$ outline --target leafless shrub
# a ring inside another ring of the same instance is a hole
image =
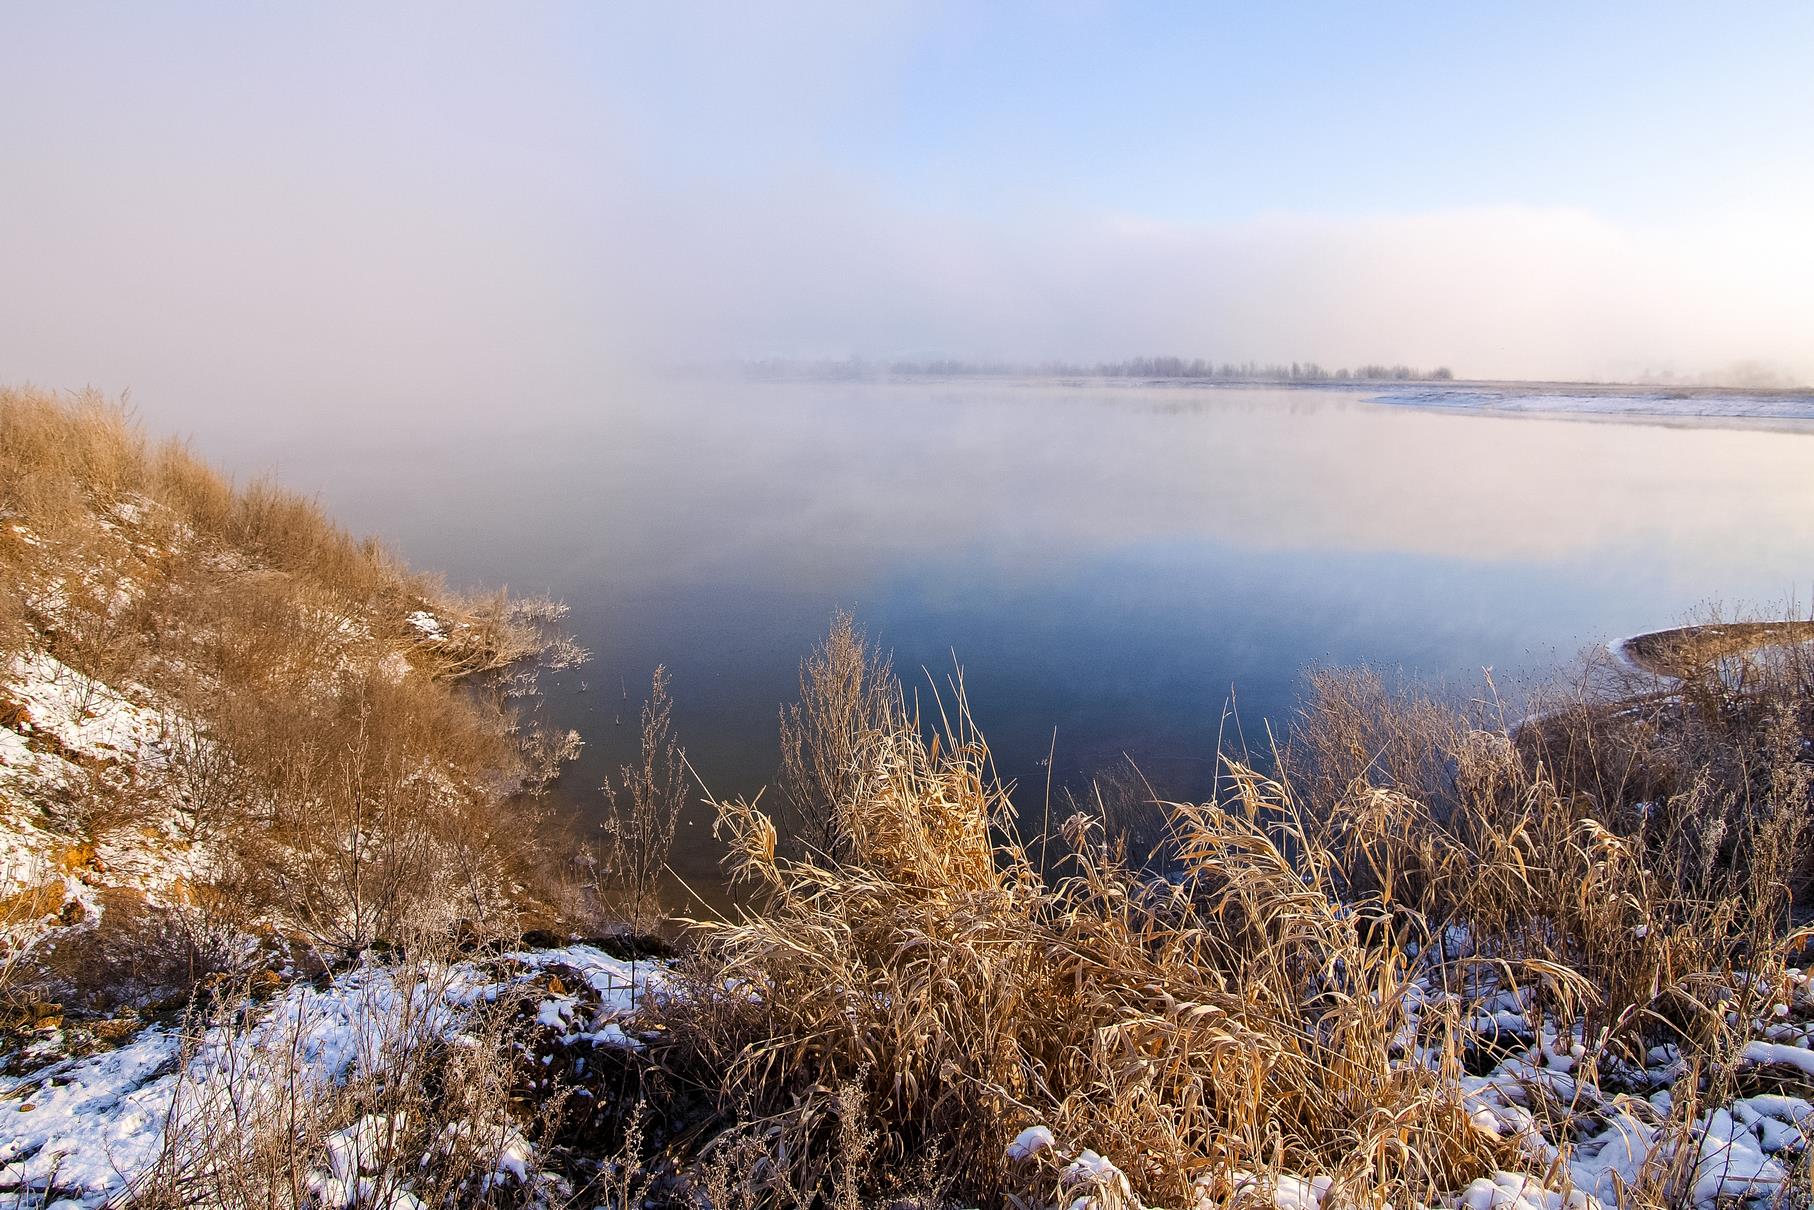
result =
[[[483,765],[487,741],[495,753],[502,741],[449,700],[421,686],[371,678],[355,681],[312,710],[266,699],[247,703],[241,724],[266,734],[273,717],[295,722],[280,743],[237,734],[231,746],[267,787],[265,827],[243,838],[251,849],[245,861],[267,869],[275,902],[284,905],[296,924],[332,955],[350,956],[388,936],[399,922],[429,913],[478,923],[507,908],[502,895],[510,880],[499,866],[513,841],[503,805],[460,775]]]
[[[178,812],[180,838],[192,845],[215,839],[244,817],[257,792],[245,768],[220,741],[206,733],[200,724],[181,717],[170,726],[165,740],[170,756],[163,771],[164,787]]]
[[[606,1161],[592,1192],[598,1205],[602,1207],[628,1209],[648,1205],[655,1180],[655,1174],[649,1170],[644,1161],[647,1104],[639,1101],[631,1110],[626,1121],[623,1140],[615,1155]]]

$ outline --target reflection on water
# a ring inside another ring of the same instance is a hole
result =
[[[1607,637],[1674,623],[1706,599],[1779,606],[1814,577],[1814,432],[1459,414],[1368,404],[1362,395],[1323,390],[1070,387],[1016,384],[711,384],[642,387],[595,406],[508,409],[476,419],[380,429],[299,422],[289,434],[197,433],[203,450],[321,496],[338,517],[456,580],[551,591],[572,603],[574,628],[597,659],[558,685],[549,707],[592,741],[572,784],[587,786],[623,754],[653,665],[673,670],[677,720],[699,773],[720,793],[754,792],[773,773],[776,706],[793,693],[797,662],[839,604],[853,609],[912,680],[928,691],[962,662],[970,699],[1006,773],[1042,792],[1055,727],[1059,782],[1128,753],[1178,793],[1203,785],[1232,690],[1249,740],[1288,714],[1305,663],[1363,660],[1472,687],[1485,667],[1532,676]]]

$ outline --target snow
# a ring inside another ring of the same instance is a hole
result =
[[[441,640],[446,637],[445,626],[435,615],[425,610],[418,610],[405,617],[406,623],[419,632],[425,638],[431,640]]]
[[[581,977],[600,1002],[599,1029],[608,1018],[628,1016],[651,995],[658,995],[668,970],[663,963],[647,960],[635,961],[616,958],[591,945],[575,944],[556,949],[512,952],[507,957],[534,971],[563,970]],[[576,1040],[586,1036],[586,1031],[574,1029],[576,1002],[571,997],[557,996],[544,1000],[538,1012],[539,1022],[562,1033],[566,1040]]]
[[[395,1154],[397,1141],[405,1128],[407,1114],[365,1115],[351,1126],[329,1135],[325,1142],[327,1169],[310,1172],[306,1183],[322,1205],[347,1210],[356,1204],[381,1205],[392,1210],[413,1210],[424,1205],[403,1183],[403,1179],[381,1159]]]
[[[1271,1179],[1270,1199],[1276,1210],[1320,1210],[1323,1201],[1333,1186],[1332,1178],[1322,1175],[1309,1179],[1290,1173],[1281,1173]],[[1245,1202],[1247,1194],[1264,1191],[1265,1182],[1260,1178],[1247,1172],[1237,1172],[1231,1175],[1237,1203]],[[1200,1205],[1206,1210],[1210,1204],[1206,1198],[1200,1200]]]
[[[1371,402],[1406,407],[1499,413],[1542,413],[1566,415],[1797,422],[1814,421],[1814,394],[1803,392],[1762,392],[1612,388],[1604,389],[1547,389],[1520,384],[1496,387],[1421,385],[1394,389],[1371,396]]]
[[[0,1090],[0,1193],[53,1186],[81,1207],[94,1207],[120,1195],[152,1167],[171,1132],[190,1130],[205,1117],[255,1111],[262,1098],[274,1097],[291,1058],[302,1087],[316,1087],[379,1070],[404,1047],[426,1040],[456,1041],[471,1006],[497,996],[494,974],[471,963],[418,971],[402,984],[392,968],[370,965],[342,973],[323,991],[298,983],[270,1004],[250,1029],[209,1028],[188,1046],[176,1031],[155,1025],[113,1051],[48,1064]],[[401,1124],[367,1116],[331,1137],[324,1167],[311,1179],[318,1197],[326,1205],[370,1204],[373,1189],[407,1191],[360,1158],[385,1153],[376,1134]],[[635,990],[660,982],[659,964],[642,963],[639,972],[589,946],[513,954],[527,969],[519,978],[556,966],[586,973],[590,983],[611,993],[599,1016],[628,1012]],[[520,1135],[509,1133],[501,1141],[496,1181],[525,1179],[533,1154]],[[618,1044],[639,1044],[612,1021]],[[406,1199],[385,1203],[402,1208],[413,1204]]]
[[[1735,1112],[1755,1114],[1799,1125],[1814,1115],[1814,1106],[1802,1098],[1780,1094],[1759,1094],[1733,1102]]]
[[[36,1071],[15,1084],[0,1111],[0,1188],[42,1187],[54,1180],[57,1188],[100,1200],[120,1191],[151,1166],[169,1130],[186,1128],[188,1116],[246,1106],[269,1089],[246,1074],[256,1069],[259,1055],[289,1050],[296,1057],[304,1086],[343,1078],[364,1059],[368,1065],[379,1056],[378,1023],[396,1017],[402,995],[382,969],[360,969],[339,978],[327,992],[317,993],[305,985],[291,988],[256,1028],[243,1035],[218,1026],[207,1031],[185,1062],[182,1039],[171,1030],[155,1026],[118,1050]],[[417,1029],[445,1029],[450,1013],[422,1011]]]
[[[1727,1109],[1714,1110],[1702,1130],[1694,1176],[1692,1198],[1697,1205],[1708,1205],[1720,1198],[1768,1197],[1782,1189],[1788,1178],[1788,1172],[1781,1164],[1766,1155]]]
[[[65,748],[87,757],[120,759],[147,770],[161,767],[167,760],[160,742],[167,732],[163,717],[157,711],[135,704],[105,684],[88,677],[48,655],[35,651],[14,657],[6,668],[5,685],[9,695],[26,707],[30,717],[27,728],[54,736]]]
[[[121,1174],[134,1175],[148,1168],[158,1153],[175,1086],[173,1070],[182,1044],[168,1031],[154,1028],[126,1047],[74,1063],[56,1065],[14,1084],[0,1102],[0,1191],[43,1186],[54,1176],[59,1189],[87,1194],[94,1202],[125,1187]]]
[[[1006,1156],[1010,1161],[1019,1162],[1056,1146],[1054,1137],[1050,1129],[1042,1125],[1023,1129],[1006,1148]]]
[[[1796,1069],[1806,1076],[1814,1077],[1814,1052],[1803,1047],[1759,1041],[1751,1041],[1741,1051],[1741,1059],[1751,1064],[1788,1066]]]
[[[1128,1178],[1113,1162],[1093,1150],[1085,1149],[1068,1164],[1061,1174],[1060,1183],[1065,1190],[1075,1195],[1069,1210],[1118,1210],[1122,1207],[1139,1207],[1140,1203],[1134,1195]]]
[[[1462,1210],[1601,1210],[1594,1199],[1579,1191],[1564,1193],[1547,1189],[1534,1178],[1501,1170],[1491,1178],[1477,1178],[1464,1191],[1460,1199]]]
[[[206,880],[215,860],[207,845],[188,844],[177,837],[177,805],[156,791],[160,772],[168,766],[174,743],[204,743],[188,720],[134,699],[152,700],[149,692],[133,685],[124,694],[41,652],[32,651],[0,664],[0,692],[24,708],[25,719],[12,727],[0,727],[0,896],[38,888],[50,919],[16,922],[6,939],[41,941],[50,933],[92,930],[100,922],[102,889],[121,886],[142,893],[148,902],[168,905],[180,883]],[[144,789],[130,823],[96,832],[62,823],[44,807],[69,789],[101,778]],[[83,908],[78,924],[59,927],[54,914],[72,900]]]

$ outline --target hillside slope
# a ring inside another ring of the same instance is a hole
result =
[[[63,1009],[96,1013],[182,1002],[199,980],[224,973],[328,963],[433,919],[476,934],[513,934],[521,910],[544,906],[548,860],[533,797],[518,792],[547,778],[561,745],[520,726],[515,708],[533,694],[535,669],[583,657],[552,628],[561,611],[551,603],[462,598],[337,528],[311,503],[267,485],[233,486],[176,445],[151,446],[122,412],[98,399],[0,391],[0,903],[9,1009],[39,1022]]]

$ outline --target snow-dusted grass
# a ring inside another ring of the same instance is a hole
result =
[[[885,727],[845,718],[856,774],[834,813],[837,843],[791,860],[773,822],[752,803],[719,804],[737,874],[755,889],[749,915],[713,925],[678,994],[662,1002],[667,1041],[654,1057],[679,1085],[714,1088],[721,1111],[700,1154],[757,1156],[761,1199],[921,1196],[1038,1207],[1221,1206],[1257,1198],[1288,1210],[1387,1205],[1506,1210],[1798,1203],[1807,1198],[1813,1011],[1788,910],[1810,853],[1809,689],[1798,671],[1734,696],[1683,694],[1646,715],[1604,698],[1521,730],[1384,688],[1367,674],[1329,675],[1271,778],[1231,761],[1214,802],[1161,805],[1170,875],[1160,880],[1122,863],[1099,818],[1081,815],[1025,845],[960,699],[935,743],[903,713]],[[913,1161],[937,1154],[930,1177]]]
[[[40,1001],[96,1013],[178,999],[198,977],[312,948],[334,961],[428,916],[497,938],[512,934],[524,909],[550,920],[562,893],[543,844],[554,836],[532,801],[507,801],[517,784],[545,785],[578,746],[516,725],[513,700],[534,688],[535,668],[584,655],[557,632],[557,603],[455,595],[335,526],[315,503],[265,483],[235,486],[177,444],[151,445],[122,411],[95,397],[0,389],[0,978],[0,1028]],[[449,689],[461,677],[479,692]]]
[[[79,788],[95,768],[117,767],[122,776],[152,779],[167,766],[170,721],[158,710],[130,699],[40,651],[30,651],[0,664],[0,693],[22,714],[11,727],[0,728],[0,895],[16,892],[31,884],[31,876],[52,862],[54,845],[72,838],[57,835],[54,822],[46,819],[41,806],[61,792]],[[155,802],[140,817],[141,824],[160,824]]]
[[[235,1003],[216,1012],[222,1019],[192,1031],[153,1025],[116,1050],[51,1063],[0,1086],[0,1194],[53,1191],[84,1206],[99,1206],[130,1190],[202,1188],[228,1174],[224,1151],[242,1166],[230,1168],[244,1179],[249,1151],[274,1132],[292,1132],[310,1192],[328,1206],[370,1205],[377,1189],[395,1206],[410,1205],[434,1156],[488,1151],[489,1167],[477,1178],[518,1183],[528,1180],[536,1157],[525,1133],[531,1124],[482,1115],[426,1121],[424,1109],[397,1095],[397,1081],[420,1076],[434,1054],[505,1050],[521,1033],[498,1030],[498,1004],[528,994],[521,1017],[542,1026],[550,1046],[616,1037],[626,1046],[641,1045],[625,1028],[633,1010],[664,978],[660,964],[623,962],[587,945],[511,954],[507,960],[363,965],[338,975],[324,989],[298,982],[266,1004]],[[364,1112],[356,1090],[381,1085],[398,1107],[392,1114]],[[585,987],[546,995],[543,973],[556,968],[583,976]]]
[[[236,490],[178,452],[150,453],[118,417],[0,391],[0,821],[13,885],[54,893],[17,920],[82,958],[107,959],[121,902],[261,924],[341,971],[326,987],[228,963],[273,1001],[223,1006],[188,1030],[154,1025],[120,1048],[58,1059],[55,1007],[32,1005],[37,1031],[0,1100],[0,1199],[240,1204],[413,1205],[513,1199],[549,1176],[540,1124],[585,1064],[614,1078],[591,1089],[587,1127],[635,1140],[610,1172],[612,1189],[691,1189],[719,1207],[906,1196],[1040,1207],[1210,1206],[1259,1199],[1289,1210],[1385,1205],[1547,1210],[1805,1200],[1813,1012],[1785,925],[1809,853],[1809,673],[1775,664],[1740,686],[1684,678],[1661,705],[1599,698],[1517,729],[1389,699],[1361,679],[1318,681],[1319,700],[1273,780],[1234,764],[1212,803],[1159,805],[1171,878],[1127,868],[1100,818],[1080,817],[1026,846],[960,700],[934,743],[891,686],[791,718],[799,743],[789,800],[829,838],[801,862],[754,805],[722,805],[739,872],[759,890],[750,915],[717,925],[677,974],[577,947],[480,963],[425,957],[412,936],[510,936],[534,875],[528,828],[497,792],[522,766],[502,708],[545,608],[453,601],[328,525],[313,505],[265,487]],[[503,674],[484,710],[444,691],[446,677]],[[384,941],[413,956],[372,964]],[[839,659],[874,668],[858,640]]]

